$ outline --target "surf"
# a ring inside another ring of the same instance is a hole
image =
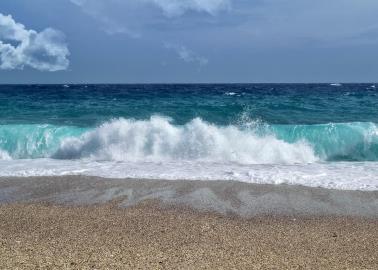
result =
[[[89,128],[70,126],[38,125],[0,125],[0,146],[1,152],[0,159],[24,159],[51,158],[60,160],[83,159],[102,161],[147,161],[151,162],[182,161],[232,162],[243,164],[303,164],[319,162],[340,161],[378,161],[378,129],[376,124],[369,122],[335,123],[310,125],[271,125],[254,121],[223,126],[207,122],[199,118],[195,118],[183,125],[177,125],[171,118],[160,116],[153,116],[145,120],[140,120],[120,118],[105,122],[97,127]]]

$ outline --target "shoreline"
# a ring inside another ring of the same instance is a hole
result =
[[[9,269],[51,269],[231,269],[378,269],[377,251],[378,247],[378,192],[342,191],[282,185],[278,186],[221,181],[173,181],[117,179],[106,179],[94,177],[66,176],[62,177],[0,178],[0,268]]]
[[[337,190],[290,185],[253,184],[234,181],[147,180],[139,179],[116,179],[82,176],[62,176],[58,177],[0,177],[0,203],[15,203],[46,202],[65,205],[83,205],[104,204],[114,201],[118,201],[118,206],[123,207],[134,206],[144,201],[154,200],[165,206],[179,206],[191,208],[195,210],[206,211],[222,214],[231,214],[246,218],[262,215],[285,216],[342,216],[378,218],[378,191],[353,191]]]

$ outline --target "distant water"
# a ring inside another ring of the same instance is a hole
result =
[[[342,189],[378,190],[378,90],[373,84],[260,84],[208,85],[0,85],[0,176],[22,176],[78,174],[111,177],[212,180],[234,180],[257,183],[296,184]]]

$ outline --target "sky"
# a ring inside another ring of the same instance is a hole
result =
[[[0,83],[233,83],[378,82],[378,0],[138,0],[0,0]]]

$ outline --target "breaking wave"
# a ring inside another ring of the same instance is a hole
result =
[[[310,163],[326,161],[373,161],[378,160],[378,129],[376,124],[368,122],[340,123],[334,123],[318,125],[267,125],[261,124],[220,126],[206,122],[199,118],[194,119],[184,125],[175,125],[170,119],[159,116],[154,116],[147,120],[120,119],[109,121],[96,128],[84,128],[65,126],[41,125],[0,125],[0,159],[28,159],[43,158],[66,159],[85,159],[115,161],[144,161],[148,162],[185,161],[232,162],[243,164],[293,164]]]
[[[182,126],[174,126],[169,119],[161,117],[153,117],[148,121],[136,121],[124,119],[116,120],[105,124],[94,130],[89,132],[78,138],[66,138],[53,157],[65,159],[90,158],[102,160],[133,161],[152,161],[156,162],[170,160],[203,160],[217,162],[237,162],[247,164],[285,163],[304,163],[313,162],[317,159],[310,145],[303,141],[289,143],[278,139],[272,135],[262,137],[257,135],[252,131],[242,130],[234,126],[221,127],[207,123],[197,118]]]

